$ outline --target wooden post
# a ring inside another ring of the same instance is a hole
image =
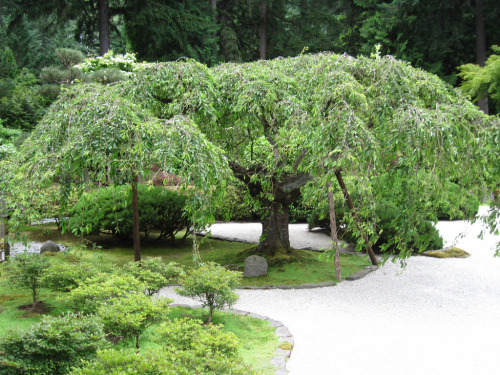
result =
[[[3,238],[3,246],[4,260],[7,261],[10,254],[10,245],[8,239],[9,234],[8,225],[8,215],[5,203],[3,196],[0,199],[0,238]]]
[[[342,281],[339,254],[338,234],[337,229],[335,211],[335,207],[334,203],[332,185],[329,180],[326,185],[327,185],[327,189],[329,204],[329,209],[330,223],[332,243],[333,248],[335,251],[334,259],[334,263],[336,278],[338,282]]]
[[[353,217],[357,223],[358,220],[357,216],[354,212],[354,206],[345,184],[341,175],[341,171],[337,170],[335,173],[336,177],[341,188],[350,210],[353,211]],[[378,266],[378,262],[376,258],[372,248],[369,242],[369,240],[366,234],[362,233],[363,238],[367,246],[368,254],[373,265]],[[361,231],[361,227],[357,228]]]
[[[136,175],[132,183],[132,203],[133,225],[133,241],[134,253],[135,261],[141,262],[140,245],[139,221],[138,193],[137,187],[138,183],[138,176]]]

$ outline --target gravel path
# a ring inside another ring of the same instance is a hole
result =
[[[456,241],[456,245],[473,255],[466,259],[438,259],[419,256],[410,258],[404,272],[398,264],[389,263],[361,280],[341,283],[335,287],[301,290],[273,290],[257,291],[239,290],[240,299],[235,308],[253,312],[282,321],[294,335],[295,346],[287,366],[292,375],[336,374],[365,375],[417,374],[421,375],[500,374],[498,351],[500,339],[500,258],[494,258],[492,248],[500,236],[487,235],[483,240],[476,238],[482,225],[463,222],[439,222],[438,226],[446,246],[451,245],[461,231],[467,234]],[[192,303],[193,301],[176,295],[170,287],[163,292],[178,303]],[[228,224],[229,238],[244,230],[244,223],[237,227]],[[315,233],[307,236],[325,236]]]

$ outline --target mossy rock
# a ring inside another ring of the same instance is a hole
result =
[[[283,350],[292,350],[293,347],[291,343],[289,342],[284,342],[282,343],[277,347]]]
[[[431,257],[440,258],[466,258],[470,256],[470,254],[459,248],[453,247],[447,249],[441,250],[437,250],[427,251],[423,253],[422,254],[422,255]]]

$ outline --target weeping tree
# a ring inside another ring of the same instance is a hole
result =
[[[193,61],[159,64],[147,69],[133,81],[135,100],[141,102],[159,118],[170,119],[179,114],[192,118],[211,141],[223,149],[233,175],[246,184],[248,193],[262,210],[262,235],[257,251],[269,257],[288,257],[292,252],[288,236],[289,206],[298,199],[306,186],[314,186],[307,199],[312,203],[317,202],[326,190],[326,186],[342,191],[349,209],[346,219],[360,239],[358,248],[368,248],[377,238],[376,220],[366,221],[359,218],[375,217],[375,204],[382,199],[382,191],[392,187],[374,183],[381,175],[403,176],[406,192],[399,202],[404,220],[393,240],[393,250],[404,258],[421,245],[407,246],[411,230],[421,220],[435,217],[432,199],[447,180],[453,179],[472,192],[477,191],[484,173],[485,150],[495,145],[482,142],[498,121],[482,114],[460,94],[435,76],[390,57],[354,58],[349,56],[326,53],[242,64],[224,64],[210,69]],[[349,193],[354,186],[363,200],[353,203]]]
[[[213,220],[211,213],[215,202],[222,197],[227,173],[227,163],[220,149],[208,141],[188,117],[175,116],[167,120],[156,118],[147,110],[132,102],[127,94],[129,90],[126,83],[107,86],[91,84],[74,86],[54,104],[29,138],[25,141],[17,155],[3,165],[3,169],[11,173],[10,181],[3,186],[10,194],[11,221],[14,225],[39,219],[40,212],[35,209],[38,194],[56,182],[60,188],[61,202],[65,201],[70,194],[81,193],[96,186],[112,183],[131,185],[131,194],[133,217],[133,236],[135,260],[140,261],[140,251],[137,188],[138,180],[154,175],[153,168],[178,175],[180,180],[179,188],[188,195],[187,214],[198,229]]]
[[[212,69],[190,60],[146,66],[129,81],[101,89],[90,86],[82,86],[70,92],[52,109],[23,150],[22,171],[40,178],[28,180],[28,185],[39,184],[57,177],[63,186],[86,181],[85,170],[89,173],[88,181],[100,181],[110,172],[114,179],[133,183],[135,178],[155,164],[168,171],[174,166],[182,174],[184,183],[198,186],[200,194],[192,195],[191,207],[206,207],[223,187],[223,166],[228,165],[233,175],[246,184],[248,193],[262,211],[262,236],[257,251],[269,258],[289,258],[293,252],[288,236],[289,206],[309,189],[307,200],[316,204],[328,189],[342,192],[349,210],[344,220],[359,238],[358,249],[370,246],[377,238],[376,219],[366,221],[361,218],[376,218],[375,207],[402,177],[404,193],[398,196],[402,219],[398,225],[392,248],[403,259],[423,244],[408,245],[418,222],[435,216],[433,200],[451,178],[472,193],[484,182],[494,179],[487,163],[496,147],[490,134],[498,125],[498,120],[485,116],[461,95],[436,77],[389,57],[356,58],[326,53],[242,64],[224,64]],[[74,140],[67,136],[68,123],[79,127]],[[354,201],[349,192],[355,187],[361,199]],[[187,167],[196,166],[196,173]]]

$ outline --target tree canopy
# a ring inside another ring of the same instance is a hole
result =
[[[192,60],[146,65],[130,80],[107,86],[80,85],[68,91],[52,108],[23,147],[18,168],[23,177],[14,184],[17,188],[36,190],[41,184],[58,179],[64,187],[88,181],[101,182],[110,174],[115,181],[131,182],[134,174],[143,173],[155,165],[181,176],[184,183],[194,185],[197,193],[191,214],[205,219],[209,217],[211,197],[218,196],[225,187],[227,164],[234,176],[246,184],[249,194],[263,210],[263,233],[259,250],[269,256],[287,256],[291,251],[288,236],[288,208],[308,186],[316,187],[307,197],[312,202],[319,200],[326,183],[342,172],[349,186],[355,185],[363,199],[356,204],[366,213],[374,213],[374,205],[397,178],[405,183],[404,193],[398,197],[406,228],[414,228],[416,222],[433,216],[432,200],[446,181],[453,180],[471,191],[480,189],[482,178],[493,187],[492,167],[487,161],[496,146],[489,136],[499,120],[484,115],[463,96],[438,78],[390,56],[368,58],[324,53],[243,64],[224,64],[211,69]],[[393,240],[403,258],[416,249],[407,248],[404,227]],[[373,221],[362,229],[377,237],[376,225]],[[17,191],[16,201],[30,200],[29,196]]]

